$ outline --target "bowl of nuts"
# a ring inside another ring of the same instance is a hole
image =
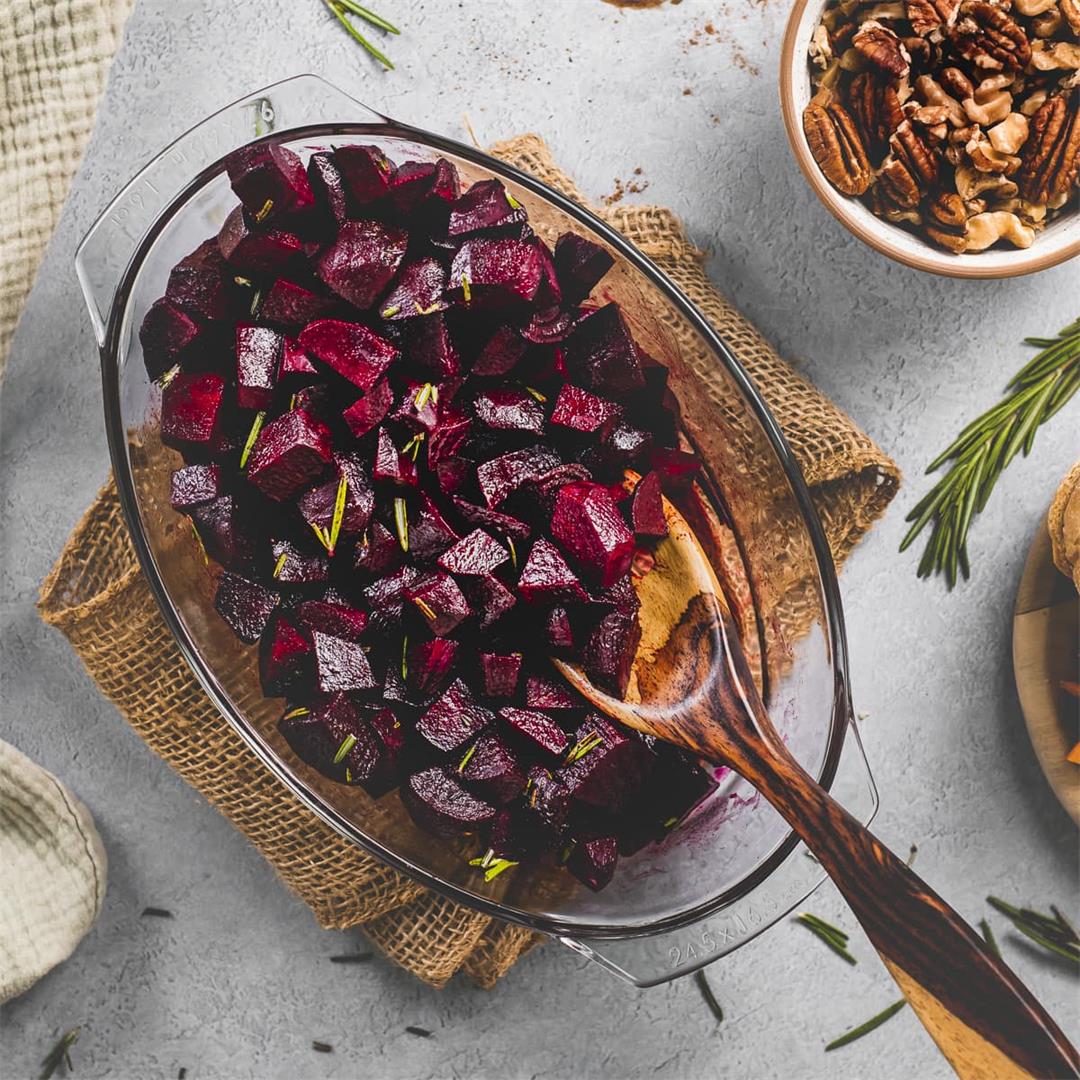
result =
[[[800,167],[827,208],[864,242],[906,265],[948,276],[982,278],[1018,276],[1053,266],[1080,253],[1080,0],[796,0],[787,28],[781,59],[781,98],[787,132]]]

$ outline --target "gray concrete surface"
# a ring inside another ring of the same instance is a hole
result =
[[[381,74],[314,0],[140,0],[112,72],[98,127],[17,335],[2,398],[2,735],[67,780],[93,810],[112,858],[104,915],[73,958],[0,1013],[0,1076],[29,1077],[60,1030],[84,1025],[74,1056],[80,1078],[229,1077],[945,1077],[949,1072],[909,1011],[864,1040],[826,1057],[824,1043],[895,999],[897,993],[831,886],[814,898],[812,909],[852,930],[859,967],[845,966],[799,926],[783,924],[710,970],[727,1018],[718,1028],[690,980],[639,993],[552,944],[527,957],[492,994],[460,982],[437,994],[382,961],[352,968],[328,964],[327,956],[361,944],[359,934],[324,933],[231,827],[150,754],[92,687],[61,637],[39,624],[33,605],[39,583],[106,471],[95,349],[72,269],[73,246],[116,189],[150,154],[212,109],[267,82],[306,70],[320,72],[386,112],[461,138],[466,111],[483,141],[537,129],[593,198],[612,193],[617,176],[649,187],[634,198],[674,207],[704,249],[716,280],[780,347],[898,458],[909,484],[843,573],[856,703],[883,800],[877,829],[898,851],[917,841],[920,871],[972,920],[986,914],[986,893],[1077,911],[1077,834],[1043,783],[1018,713],[1010,660],[1010,609],[1027,546],[1056,484],[1077,452],[1078,402],[1039,437],[1031,459],[1012,466],[973,533],[974,580],[951,595],[914,577],[917,554],[897,555],[904,512],[925,486],[919,472],[970,415],[993,402],[1021,358],[1020,337],[1053,332],[1080,313],[1080,264],[1014,282],[975,284],[934,279],[889,263],[848,236],[812,198],[787,151],[776,102],[777,52],[787,6],[779,0],[684,3],[626,12],[596,0],[429,2],[379,0],[405,32],[388,43],[398,70]],[[1009,959],[1075,1038],[1080,1036],[1075,977],[1027,948],[994,919]],[[172,922],[138,917],[145,904],[175,910]],[[333,1043],[333,1055],[312,1053],[312,1038]],[[409,1023],[433,1030],[428,1040],[404,1033]]]

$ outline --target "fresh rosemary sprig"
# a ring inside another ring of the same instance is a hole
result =
[[[70,1048],[77,1040],[81,1031],[81,1027],[76,1027],[64,1033],[42,1061],[42,1070],[40,1074],[40,1080],[49,1080],[63,1061],[69,1074],[73,1072],[73,1067],[70,1055]]]
[[[888,1020],[907,1004],[906,999],[900,999],[862,1024],[827,1044],[825,1048],[826,1052],[842,1047],[858,1039],[879,1027]]]
[[[326,5],[354,39],[372,56],[388,70],[392,70],[394,65],[389,58],[370,42],[364,35],[359,32],[347,16],[347,13],[354,15],[371,25],[390,34],[398,35],[401,31],[387,20],[352,0],[323,0]]]
[[[712,989],[703,970],[698,970],[694,975],[694,979],[706,1004],[715,1017],[718,1023],[722,1022],[724,1018],[723,1010]]]
[[[1027,908],[1017,908],[994,896],[988,896],[987,901],[991,906],[1009,919],[1016,930],[1046,950],[1080,967],[1080,938],[1072,925],[1056,907],[1051,906],[1052,916]]]
[[[1040,350],[1009,382],[1005,399],[965,427],[956,440],[927,467],[927,474],[950,462],[949,471],[917,504],[905,519],[913,523],[899,550],[904,551],[932,523],[931,535],[917,570],[920,578],[943,572],[950,590],[961,575],[966,579],[970,573],[967,538],[972,518],[983,510],[998,479],[1017,453],[1029,454],[1037,431],[1080,390],[1080,317],[1053,338],[1026,338],[1025,343]]]

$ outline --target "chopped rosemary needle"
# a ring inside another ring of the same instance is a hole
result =
[[[406,501],[402,496],[394,499],[394,516],[397,535],[402,550],[407,552],[409,548],[409,535],[407,509]]]
[[[193,520],[191,523],[191,529],[199,548],[205,565],[209,566],[209,558],[202,538]]]
[[[170,919],[174,917],[172,912],[166,909],[155,907],[145,907],[141,913],[142,916],[147,917],[168,918]]]
[[[276,561],[272,575],[274,579],[278,578],[287,561],[288,557],[287,552],[283,552]]]
[[[414,399],[414,405],[417,412],[422,411],[429,399],[432,398],[435,388],[432,383],[426,381],[417,392]]]
[[[1053,917],[1029,908],[1017,908],[994,896],[988,896],[987,901],[991,906],[1009,919],[1016,930],[1047,951],[1080,966],[1080,938],[1071,924],[1057,909],[1052,907]]]
[[[356,736],[352,734],[348,734],[343,740],[336,753],[333,759],[333,764],[339,764],[348,754],[352,749],[357,741]]]
[[[301,706],[293,709],[286,713],[283,718],[286,720],[309,714],[310,710],[306,707]]]
[[[168,387],[179,373],[180,369],[179,365],[175,365],[159,377],[158,383],[159,387],[163,390]]]
[[[432,1033],[430,1030],[416,1026],[410,1025],[405,1028],[406,1033],[419,1037],[431,1037]]]
[[[473,743],[465,753],[458,766],[458,772],[462,773],[475,752],[477,743]]]
[[[570,764],[579,760],[585,756],[594,749],[603,743],[603,738],[597,732],[590,732],[571,748],[566,758],[566,763]]]
[[[246,466],[254,445],[257,439],[265,421],[266,415],[266,411],[260,411],[256,415],[242,451],[239,463],[240,469],[244,469]]]
[[[434,621],[436,617],[436,613],[432,607],[421,597],[416,597],[413,601],[415,605],[425,617],[430,621]]]
[[[987,920],[984,918],[980,920],[979,928],[989,950],[996,958],[1001,959],[1001,953],[995,937],[991,928]]]
[[[712,989],[703,970],[699,970],[694,974],[694,979],[705,1002],[715,1017],[718,1023],[723,1021],[724,1017],[723,1010]]]
[[[439,302],[436,302],[427,307],[423,307],[418,301],[414,301],[415,310],[418,315],[423,316],[429,315],[439,310]]]
[[[330,546],[330,539],[325,529],[316,523],[310,521],[311,528],[322,546],[329,552]]]
[[[494,857],[493,849],[488,849],[484,856],[469,860],[469,865],[477,867],[484,870],[484,880],[489,882],[509,868],[518,865],[517,861]]]
[[[523,387],[527,393],[528,393],[538,402],[542,404],[547,402],[547,397],[540,391],[528,385],[524,385]]]
[[[403,681],[407,680],[408,672],[408,635],[403,635],[401,666],[401,675]]]
[[[508,533],[505,538],[511,561],[512,567],[516,569],[518,564],[516,548],[512,537]]]
[[[839,1048],[852,1042],[867,1034],[883,1024],[907,1004],[906,998],[895,1002],[884,1010],[857,1027],[827,1044],[825,1048],[826,1052]]]
[[[76,1027],[64,1033],[42,1061],[41,1080],[49,1080],[54,1074],[61,1062],[65,1063],[69,1073],[73,1071],[72,1063],[70,1057],[70,1049],[78,1039],[81,1031],[81,1027]]]
[[[272,211],[274,203],[272,198],[267,198],[261,208],[252,215],[256,221],[261,223],[269,214]]]
[[[356,953],[333,955],[329,957],[330,963],[341,964],[355,964],[368,962],[373,959],[373,953]]]
[[[805,926],[818,937],[833,951],[851,965],[855,965],[857,961],[847,948],[848,936],[845,932],[808,912],[801,912],[794,920]]]
[[[312,1043],[312,1049],[317,1052],[322,1053],[331,1053],[333,1049],[332,1045],[322,1041],[314,1040]]]
[[[464,300],[466,304],[470,303],[472,298],[471,289],[471,284],[467,275],[462,274],[461,279]]]
[[[394,305],[386,308],[380,312],[380,317],[384,319],[388,319],[400,312],[400,305]]]
[[[329,555],[333,556],[342,525],[345,511],[347,491],[347,475],[342,472],[336,494],[332,520],[327,547]]]
[[[520,209],[522,205],[509,191],[505,192],[506,200],[513,210]]]

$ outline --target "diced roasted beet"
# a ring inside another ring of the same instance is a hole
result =
[[[405,734],[400,721],[391,709],[383,708],[366,717],[367,724],[375,736],[379,750],[378,763],[361,782],[365,788],[373,797],[377,798],[395,787],[399,780],[399,764],[405,745]]]
[[[423,432],[425,436],[437,428],[439,420],[439,408],[436,399],[440,396],[435,384],[428,382],[421,383],[410,380],[406,382],[398,404],[391,415],[393,420],[403,423],[413,432]]]
[[[366,653],[361,645],[320,631],[314,631],[312,635],[315,681],[315,689],[321,693],[333,693],[337,691],[360,691],[372,689],[378,685],[373,675]]]
[[[481,629],[487,629],[510,610],[516,602],[513,593],[496,577],[488,575],[480,577],[464,577],[460,583],[472,610],[477,617]]]
[[[431,190],[431,196],[447,203],[453,203],[460,195],[460,180],[456,167],[450,162],[444,158],[438,158],[435,163],[435,172]]]
[[[446,685],[456,665],[461,648],[459,642],[451,638],[436,638],[414,644],[408,651],[406,665],[406,681],[424,695],[432,695],[440,692]]]
[[[268,408],[272,399],[282,352],[283,342],[282,335],[270,328],[243,323],[236,326],[235,337],[237,381],[237,404],[243,409],[264,410]]]
[[[567,653],[572,651],[574,647],[574,637],[569,612],[563,607],[554,607],[547,614],[545,625],[545,635],[549,646],[554,653]]]
[[[556,242],[554,257],[555,270],[562,290],[564,303],[577,304],[584,300],[614,264],[614,259],[607,250],[594,242],[578,234],[568,232],[561,235]]]
[[[294,282],[278,277],[264,295],[257,309],[258,319],[290,329],[303,326],[323,316],[335,306],[334,299],[314,292]]]
[[[406,596],[423,616],[431,632],[437,636],[444,637],[451,633],[471,613],[467,600],[453,577],[443,572],[435,572],[426,575],[414,582],[406,591]]]
[[[172,473],[170,495],[170,503],[174,509],[186,511],[191,508],[208,503],[222,494],[222,481],[220,465],[215,464],[196,464],[179,468]]]
[[[607,589],[597,591],[590,595],[590,603],[594,609],[613,610],[627,616],[637,615],[640,609],[640,601],[636,591],[629,577],[622,577]]]
[[[598,838],[578,841],[573,847],[566,865],[570,872],[591,890],[597,892],[603,889],[612,879],[618,860],[618,840],[611,835]]]
[[[528,485],[536,493],[544,507],[545,512],[549,515],[553,512],[557,495],[561,488],[568,484],[591,480],[592,474],[587,467],[577,462],[568,462],[549,470]]]
[[[502,183],[496,179],[475,182],[451,207],[448,226],[449,236],[459,236],[507,226],[519,225],[527,221],[527,214],[519,202],[507,193]]]
[[[486,389],[478,393],[474,400],[474,407],[477,418],[488,427],[495,430],[522,432],[537,435],[543,434],[545,420],[544,411],[540,403],[525,390],[511,387]]]
[[[469,524],[484,526],[509,538],[514,541],[523,541],[528,539],[532,531],[528,524],[510,515],[471,503],[457,496],[451,496],[451,502],[458,514]]]
[[[393,393],[387,378],[379,379],[365,394],[342,412],[342,418],[354,436],[360,438],[382,423],[393,403]]]
[[[379,574],[396,569],[402,561],[403,554],[399,541],[382,523],[375,520],[357,542],[354,550],[353,565],[355,569],[371,574]]]
[[[365,309],[371,307],[393,279],[404,257],[409,238],[405,231],[373,220],[349,220],[342,225],[336,237],[319,255],[315,264],[319,276],[333,291],[358,308]]]
[[[566,361],[572,377],[594,391],[617,398],[640,388],[645,384],[639,351],[621,312],[616,304],[610,303],[599,309],[578,323],[563,345]]]
[[[139,335],[146,369],[151,379],[158,379],[176,364],[181,362],[190,349],[198,343],[202,332],[200,325],[193,318],[167,299],[163,298],[155,302],[147,312],[141,325]]]
[[[608,490],[600,484],[585,482],[566,485],[559,490],[551,523],[552,535],[571,556],[584,573],[603,588],[610,586],[628,570],[634,551],[633,537]]]
[[[503,375],[512,371],[524,355],[528,346],[526,342],[517,331],[508,326],[500,326],[482,347],[474,362],[472,370],[474,374],[488,376]]]
[[[250,644],[258,641],[279,601],[278,595],[263,585],[225,570],[219,581],[214,600],[215,608],[240,640]]]
[[[584,602],[588,598],[580,582],[556,546],[541,536],[533,545],[518,582],[517,590],[526,602],[549,605]]]
[[[580,316],[577,310],[569,310],[556,306],[537,310],[521,330],[521,338],[538,345],[554,345],[565,340],[579,321]]]
[[[310,157],[307,168],[309,183],[318,203],[327,211],[331,219],[339,224],[345,220],[348,214],[347,197],[343,177],[335,162],[332,153],[318,152]]]
[[[325,582],[329,579],[329,566],[327,560],[323,554],[304,551],[288,539],[272,540],[270,554],[273,578],[283,584],[307,585]]]
[[[225,448],[223,431],[225,384],[224,379],[216,373],[190,373],[181,371],[176,374],[165,388],[162,395],[161,438],[164,443],[192,457],[205,457],[218,452]]]
[[[302,517],[309,525],[316,526],[327,535],[331,535],[340,484],[345,482],[345,495],[341,520],[338,533],[341,538],[360,534],[367,528],[375,508],[375,496],[364,469],[356,457],[339,455],[335,460],[336,474],[333,478],[306,491],[298,498],[297,507]]]
[[[659,472],[653,471],[641,478],[634,489],[630,512],[634,533],[639,536],[662,537],[667,535],[668,529],[664,513]]]
[[[207,240],[174,267],[170,274],[165,294],[166,299],[183,309],[206,320],[222,320],[229,314],[236,288],[215,243]]]
[[[659,822],[661,834],[669,832],[676,822],[681,822],[717,788],[718,784],[711,767],[706,768],[670,747],[662,746],[657,756],[646,786],[642,793],[642,801],[648,805],[654,828]]]
[[[488,837],[488,847],[497,857],[520,861],[530,858],[551,847],[552,833],[538,818],[536,814],[519,801],[498,809],[492,821]]]
[[[476,702],[466,683],[459,678],[454,680],[443,694],[419,719],[416,726],[417,733],[437,749],[449,754],[464,748],[465,744],[494,720],[494,715]]]
[[[296,615],[300,624],[310,632],[320,630],[350,642],[360,642],[368,624],[367,614],[361,610],[343,603],[325,600],[307,600],[297,606]]]
[[[524,654],[518,652],[506,654],[486,652],[479,652],[478,658],[484,695],[491,697],[511,697],[517,690]]]
[[[444,461],[454,457],[471,430],[471,422],[467,417],[452,410],[441,411],[437,425],[427,438],[428,454],[428,463],[430,468],[435,468]]]
[[[468,239],[456,253],[451,267],[449,289],[452,296],[467,304],[480,299],[498,302],[529,301],[535,297],[543,279],[544,265],[536,246],[528,242],[509,238],[493,239]]]
[[[292,384],[309,381],[311,377],[317,375],[317,371],[296,339],[292,338],[285,338],[282,345],[281,360],[278,371],[278,380],[289,380]]]
[[[446,521],[438,507],[425,492],[420,492],[409,513],[409,551],[414,558],[429,561],[442,553],[458,540],[458,535]]]
[[[460,369],[460,357],[451,338],[444,315],[436,313],[408,320],[405,344],[410,363],[429,373],[436,382],[455,377]]]
[[[701,463],[694,455],[680,449],[661,446],[653,449],[651,455],[652,468],[660,474],[661,486],[674,491],[685,490],[695,479],[700,470]]]
[[[216,244],[221,256],[227,260],[233,272],[241,274],[278,274],[295,258],[302,253],[303,245],[295,234],[279,229],[258,230],[254,228],[243,208],[238,206],[228,215],[217,236]]]
[[[291,690],[308,681],[313,651],[310,639],[300,629],[289,615],[279,614],[261,640],[259,662],[260,680],[264,695],[269,697],[284,696]]]
[[[595,435],[599,439],[605,439],[623,413],[620,405],[566,382],[561,388],[551,418],[552,424],[585,434]]]
[[[314,197],[301,159],[292,151],[282,145],[262,143],[239,148],[226,157],[225,164],[233,190],[257,223],[306,210],[314,205]]]
[[[641,429],[621,422],[615,426],[605,444],[605,449],[611,454],[616,465],[625,466],[635,464],[651,450],[653,440],[651,435]]]
[[[424,162],[404,162],[394,172],[389,181],[389,196],[394,207],[400,213],[407,214],[414,211],[431,193],[435,178],[436,167],[434,163]]]
[[[334,422],[335,418],[333,400],[336,395],[331,393],[330,387],[325,383],[317,383],[301,387],[292,397],[290,402],[291,408],[301,410],[328,426]]]
[[[541,765],[536,765],[528,770],[524,795],[524,804],[548,830],[555,834],[560,834],[565,826],[571,803],[570,793],[557,777]]]
[[[503,739],[493,732],[485,732],[478,736],[466,752],[458,766],[458,773],[470,787],[492,803],[499,805],[505,804],[521,794],[525,784],[525,777],[520,767],[516,756]]]
[[[516,736],[523,740],[532,748],[560,758],[569,747],[569,739],[561,727],[548,716],[535,710],[523,709],[507,706],[498,710],[498,716]]]
[[[247,466],[248,479],[265,495],[277,501],[287,500],[318,476],[331,459],[331,436],[327,427],[300,408],[283,414],[262,428],[251,451]]]
[[[569,754],[571,760],[562,766],[557,774],[570,792],[573,800],[611,813],[619,813],[646,778],[650,764],[650,751],[635,733],[619,728],[597,713],[591,713],[575,731],[575,742]]]
[[[378,632],[385,633],[400,629],[399,625],[403,615],[405,599],[405,591],[419,575],[419,570],[407,564],[400,567],[392,573],[385,573],[363,589],[372,628]]]
[[[398,450],[387,428],[379,427],[372,476],[376,482],[386,482],[400,487],[415,486],[419,483],[415,464],[412,459]]]
[[[525,698],[525,708],[545,710],[579,710],[585,707],[584,701],[573,693],[565,683],[543,675],[529,675],[526,681]]]
[[[409,776],[401,790],[402,800],[414,820],[427,831],[448,839],[477,832],[487,826],[495,816],[495,807],[471,794],[447,769],[435,767]]]
[[[477,528],[441,554],[437,561],[441,568],[453,574],[480,576],[489,575],[496,568],[509,560],[509,554],[504,546],[482,529]]]
[[[354,203],[361,205],[375,201],[388,193],[393,167],[390,161],[382,150],[372,145],[348,145],[335,148],[333,155],[333,161],[342,177],[346,191]]]
[[[542,446],[533,446],[500,455],[484,462],[476,471],[481,492],[489,508],[497,508],[510,495],[525,483],[536,480],[561,463],[558,455]]]
[[[345,693],[336,693],[314,705],[311,709],[299,708],[288,710],[278,723],[279,731],[300,758],[323,774],[341,783],[362,784],[383,771],[384,744],[362,717],[356,706]]]
[[[249,509],[233,495],[223,495],[207,503],[190,509],[192,520],[207,555],[227,569],[241,569],[253,562],[256,546],[256,537]]]
[[[436,258],[425,256],[404,264],[390,292],[380,304],[380,318],[393,321],[416,318],[445,310],[450,305],[443,297],[446,281],[446,269]]]
[[[389,342],[362,324],[332,319],[325,319],[308,324],[299,336],[299,343],[305,351],[330,367],[336,372],[364,391],[370,390],[399,356],[398,350]]]
[[[640,623],[637,614],[627,615],[616,610],[604,616],[589,634],[581,658],[582,666],[593,682],[621,698],[625,695],[641,633]]]

